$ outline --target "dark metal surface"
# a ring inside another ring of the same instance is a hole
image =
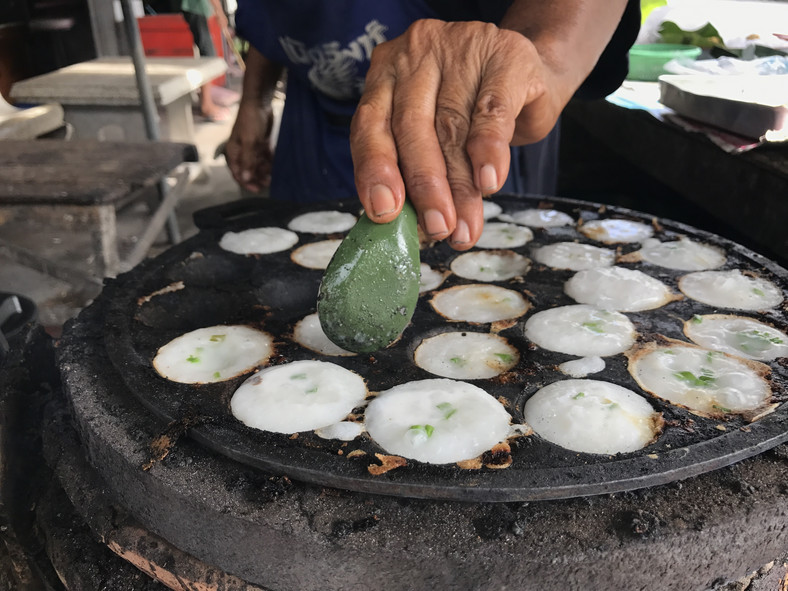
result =
[[[788,551],[788,528],[782,528],[788,508],[788,443],[729,467],[679,482],[627,493],[551,501],[516,503],[476,503],[410,499],[350,492],[310,485],[234,462],[185,438],[148,472],[139,467],[149,459],[147,445],[160,431],[109,361],[100,332],[106,301],[99,298],[71,323],[57,350],[64,371],[63,397],[57,394],[47,407],[55,420],[46,423],[43,440],[46,456],[80,514],[92,527],[94,536],[112,544],[132,516],[169,543],[139,539],[132,557],[166,556],[162,570],[178,573],[181,551],[270,591],[403,591],[438,588],[460,591],[554,591],[599,590],[720,591],[723,581],[742,578],[770,560],[781,566]],[[751,591],[778,588],[751,583]],[[112,504],[95,505],[98,497],[108,497]],[[213,577],[205,583],[224,584]]]
[[[723,420],[703,418],[648,396],[651,403],[669,423],[657,442],[638,452],[608,456],[575,453],[541,440],[537,435],[512,441],[513,464],[509,469],[471,471],[410,461],[407,466],[373,477],[366,468],[382,450],[365,437],[347,443],[323,440],[311,433],[300,433],[297,438],[249,429],[230,416],[229,399],[244,377],[224,383],[199,386],[172,383],[158,376],[150,364],[157,349],[171,339],[193,329],[214,324],[242,323],[259,326],[278,338],[272,364],[316,357],[289,339],[294,323],[313,310],[322,272],[297,267],[289,259],[289,252],[248,258],[221,250],[217,243],[224,231],[267,225],[283,225],[300,210],[263,209],[249,215],[234,210],[231,222],[222,228],[220,211],[205,231],[108,284],[101,298],[106,301],[105,342],[111,360],[131,390],[161,422],[177,420],[204,421],[189,434],[206,447],[246,464],[308,482],[357,491],[413,497],[481,501],[519,501],[569,497],[627,490],[670,482],[728,465],[788,440],[788,410],[784,403],[773,413],[750,425],[738,418]],[[447,330],[490,331],[490,326],[446,322],[432,311],[428,295],[421,297],[412,321],[397,344],[372,356],[322,358],[360,373],[374,392],[405,381],[435,377],[412,364],[412,351],[423,337]],[[521,422],[524,401],[539,388],[564,377],[555,366],[572,357],[533,347],[523,336],[522,322],[500,333],[523,352],[520,362],[506,379],[472,381],[506,402],[515,422]],[[682,234],[724,248],[729,259],[723,269],[742,268],[770,279],[786,289],[788,271],[732,242],[679,224],[660,220],[656,237],[664,239]],[[681,322],[696,313],[713,313],[713,308],[684,298],[656,310],[628,314],[644,340],[655,334],[682,339]],[[526,293],[536,311],[573,302],[561,289],[571,274],[535,265],[522,283],[497,283]],[[652,222],[647,215],[616,208],[599,209],[595,204],[554,198],[549,202],[577,218],[617,217]],[[627,371],[623,354],[607,358],[604,372],[590,376],[642,392]],[[515,250],[527,255],[533,247],[569,239],[592,243],[571,227],[536,230],[533,242]],[[441,243],[422,252],[423,262],[445,269],[456,254]],[[686,273],[638,263],[637,267],[676,290],[677,278]],[[538,205],[540,198],[502,197],[494,199],[508,212]],[[780,401],[785,394],[788,372],[779,362],[771,363],[774,390]],[[786,330],[785,313],[781,309],[761,314],[751,314]],[[142,299],[180,280],[183,289]],[[471,282],[451,275],[443,287]],[[358,212],[358,202],[340,204],[337,209]],[[322,239],[312,234],[301,234],[301,243]],[[367,453],[361,458],[347,458],[348,453],[358,449]],[[636,245],[623,245],[622,253],[636,249]]]

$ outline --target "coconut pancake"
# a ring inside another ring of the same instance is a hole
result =
[[[223,249],[238,254],[247,255],[268,254],[287,250],[299,242],[298,235],[291,231],[276,227],[263,227],[245,230],[240,232],[226,232],[219,241],[219,246]]]
[[[581,357],[614,355],[625,351],[633,345],[637,335],[634,325],[625,315],[618,312],[603,310],[590,305],[581,304],[558,307],[538,312],[529,318],[525,325],[525,336],[534,343],[542,348]]]
[[[193,384],[218,382],[227,380],[246,373],[267,362],[273,351],[273,338],[267,333],[242,325],[216,325],[195,330],[177,337],[160,348],[153,360],[153,366],[161,376],[175,382]]]
[[[344,212],[330,210],[328,211],[319,211],[304,213],[293,218],[288,224],[288,229],[294,231],[303,233],[324,234],[329,234],[346,232],[355,225],[357,218],[352,214]]]
[[[261,430],[287,434],[324,428],[342,421],[356,407],[363,403],[368,393],[364,380],[353,372],[329,362],[304,360],[266,368],[248,379],[236,390],[231,399],[230,406],[233,416],[246,425]]]
[[[520,356],[518,350],[503,337],[493,334],[469,332],[446,332],[423,340],[415,350],[414,361],[417,366],[435,375],[459,380],[489,379],[509,370],[517,364]]]
[[[522,316],[530,309],[531,305],[520,292],[493,285],[481,284],[473,284],[452,287],[436,293],[431,300],[431,304],[438,313],[452,321],[462,321],[474,323],[486,323],[512,319]]]
[[[493,218],[500,215],[502,213],[502,209],[500,205],[491,201],[485,199],[483,202],[483,217],[485,220]]]
[[[573,224],[575,220],[566,213],[552,209],[525,209],[506,216],[505,221],[511,221],[518,224],[536,228],[543,228],[558,227]]]
[[[533,239],[533,232],[527,227],[511,223],[497,222],[488,222],[485,225],[481,235],[475,247],[489,249],[499,249],[514,248],[522,246],[526,244]]]
[[[503,281],[525,275],[531,267],[529,259],[511,250],[492,250],[488,251],[476,251],[464,253],[456,257],[451,264],[452,272],[461,277],[476,281],[488,282]]]
[[[332,356],[349,356],[356,355],[356,353],[343,349],[332,342],[325,334],[319,321],[318,314],[314,313],[308,315],[297,322],[294,328],[293,335],[293,340],[302,346],[323,355]]]
[[[425,263],[420,263],[420,293],[431,291],[438,288],[442,284],[446,277],[447,273],[436,270]]]
[[[769,370],[768,366],[715,351],[706,350],[676,341],[670,344],[649,343],[630,356],[629,372],[644,390],[670,402],[704,414],[712,416],[753,411],[764,406],[771,397],[771,389],[765,377]]]
[[[294,250],[290,257],[292,261],[306,268],[322,270],[326,269],[331,259],[342,241],[341,239],[330,239],[321,241],[305,244]]]
[[[540,437],[567,449],[575,451],[596,454],[613,454],[637,451],[653,442],[661,432],[663,422],[661,417],[643,397],[621,386],[603,381],[579,379],[570,379],[555,382],[541,389],[528,399],[523,410],[524,419]]]
[[[684,323],[684,334],[701,347],[761,361],[766,361],[788,356],[788,334],[756,319],[740,316],[711,314],[713,315],[695,315]]]
[[[531,254],[535,261],[555,269],[564,269],[578,271],[592,268],[612,266],[615,262],[615,252],[609,249],[586,244],[570,242],[561,242],[543,246],[533,250]]]
[[[697,271],[715,269],[725,264],[726,256],[719,248],[682,237],[678,240],[663,242],[653,238],[645,241],[641,249],[637,253],[642,260],[652,264],[667,268],[686,271]]]
[[[627,243],[642,242],[653,235],[653,228],[649,225],[639,222],[627,220],[610,218],[612,219],[594,220],[586,222],[579,227],[580,232],[589,238],[606,244]]]
[[[688,297],[706,304],[717,307],[755,311],[774,308],[781,304],[783,300],[782,290],[772,282],[760,277],[745,275],[739,269],[725,271],[702,271],[688,274],[680,278],[678,284],[679,289]]]
[[[428,463],[439,464],[458,462],[475,458],[507,437],[510,431],[511,418],[500,402],[483,390],[469,383],[445,379],[429,379],[404,383],[382,392],[370,402],[365,412],[365,426],[371,438],[388,453]]]
[[[565,283],[565,293],[579,303],[590,304],[602,309],[630,312],[654,309],[662,306],[676,298],[667,286],[660,281],[640,271],[616,266],[607,268],[597,268],[580,271]]]

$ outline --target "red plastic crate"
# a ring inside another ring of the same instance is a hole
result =
[[[196,51],[190,29],[180,13],[175,14],[166,14],[148,15],[138,18],[138,24],[142,43],[146,56],[155,57],[193,57]],[[218,56],[223,58],[223,47],[221,31],[217,18],[212,15],[208,23],[214,47]],[[225,85],[225,76],[213,80],[213,84],[220,85]]]

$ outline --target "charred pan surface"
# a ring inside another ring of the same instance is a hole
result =
[[[688,480],[629,493],[540,502],[478,503],[408,499],[344,491],[298,482],[285,471],[262,472],[213,452],[188,438],[180,440],[167,457],[143,472],[149,442],[165,428],[123,385],[118,373],[109,366],[101,336],[92,329],[101,318],[100,306],[93,306],[71,325],[60,352],[65,392],[79,436],[65,437],[54,431],[48,456],[60,478],[71,482],[69,493],[77,499],[95,489],[105,490],[113,506],[86,505],[99,514],[118,514],[118,507],[173,546],[246,582],[273,591],[303,590],[392,591],[438,587],[461,590],[490,591],[513,587],[544,590],[653,588],[656,580],[664,591],[702,591],[717,582],[742,577],[788,550],[788,488],[788,451],[785,445],[726,468]],[[90,457],[98,479],[92,482],[73,468],[88,465],[84,457]],[[485,486],[485,473],[477,473],[479,486]]]
[[[187,331],[212,324],[246,323],[277,336],[275,363],[314,358],[314,353],[288,339],[296,322],[314,310],[322,272],[293,265],[288,252],[250,258],[223,251],[216,244],[224,231],[264,225],[285,225],[295,213],[275,210],[229,224],[227,228],[206,230],[107,285],[101,297],[106,306],[95,321],[103,331],[110,360],[129,389],[157,419],[168,423],[191,415],[211,418],[190,432],[203,446],[252,468],[286,473],[299,480],[369,493],[473,501],[524,501],[603,493],[661,484],[725,466],[785,441],[788,437],[788,408],[784,405],[750,425],[742,417],[704,418],[650,396],[649,401],[666,419],[666,429],[656,442],[640,452],[607,456],[572,453],[531,435],[512,442],[512,465],[505,470],[485,469],[475,475],[455,467],[412,463],[376,476],[367,469],[383,451],[365,436],[348,443],[321,439],[312,433],[301,433],[297,438],[249,429],[231,416],[228,400],[243,378],[199,386],[170,383],[156,374],[150,363],[158,347]],[[521,352],[521,361],[503,380],[473,381],[505,403],[517,424],[525,400],[540,388],[564,377],[555,368],[573,357],[537,348],[524,337],[521,321],[489,325],[446,321],[431,310],[429,294],[420,296],[413,319],[398,342],[374,355],[324,358],[364,376],[371,391],[381,391],[404,381],[431,377],[413,363],[412,352],[425,336],[447,330],[497,332]],[[659,239],[670,240],[682,235],[724,249],[729,260],[723,269],[740,268],[771,280],[785,289],[788,284],[788,271],[727,240],[674,222],[661,221],[656,227]],[[709,306],[684,298],[654,310],[627,314],[644,341],[659,335],[683,340],[682,322],[694,315],[713,312]],[[563,291],[563,285],[573,274],[536,265],[522,279],[492,283],[523,293],[536,311],[574,303]],[[608,216],[651,224],[651,217],[627,210],[556,198],[552,205],[581,222]],[[527,257],[533,247],[561,241],[591,242],[571,226],[536,230],[533,242],[513,250]],[[625,355],[608,356],[604,372],[590,377],[606,380],[639,392],[640,388],[627,370]],[[441,269],[455,254],[441,242],[422,251],[422,262]],[[675,290],[682,272],[643,263],[637,267]],[[779,360],[770,364],[776,400],[785,399],[788,370]],[[539,205],[533,198],[495,198],[506,212]],[[783,308],[750,315],[785,329]],[[450,274],[440,289],[450,289],[472,282]],[[185,287],[146,298],[181,280]],[[621,244],[622,255],[638,248],[637,244]],[[358,211],[356,202],[339,206],[348,211]],[[316,237],[302,235],[302,243]]]

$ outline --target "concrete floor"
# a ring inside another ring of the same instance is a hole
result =
[[[205,207],[241,198],[240,189],[230,175],[223,156],[214,157],[217,147],[229,137],[238,105],[230,105],[232,117],[222,122],[209,122],[195,115],[195,140],[200,156],[200,167],[194,166],[191,175],[193,179],[179,203],[176,212],[183,238],[188,238],[197,232],[192,220],[192,213]],[[69,230],[71,220],[50,211],[40,211],[35,215],[22,216],[9,208],[0,208],[0,238],[15,245],[21,245],[48,261],[53,260],[90,272],[93,256],[87,237]],[[37,305],[40,323],[53,335],[58,335],[64,322],[75,315],[100,292],[100,284],[79,290],[70,284],[14,262],[4,253],[0,251],[0,291],[20,294],[33,300]],[[144,229],[148,212],[143,203],[117,212],[118,238],[121,251],[131,247]],[[154,255],[167,247],[166,237],[163,232],[148,254]]]

